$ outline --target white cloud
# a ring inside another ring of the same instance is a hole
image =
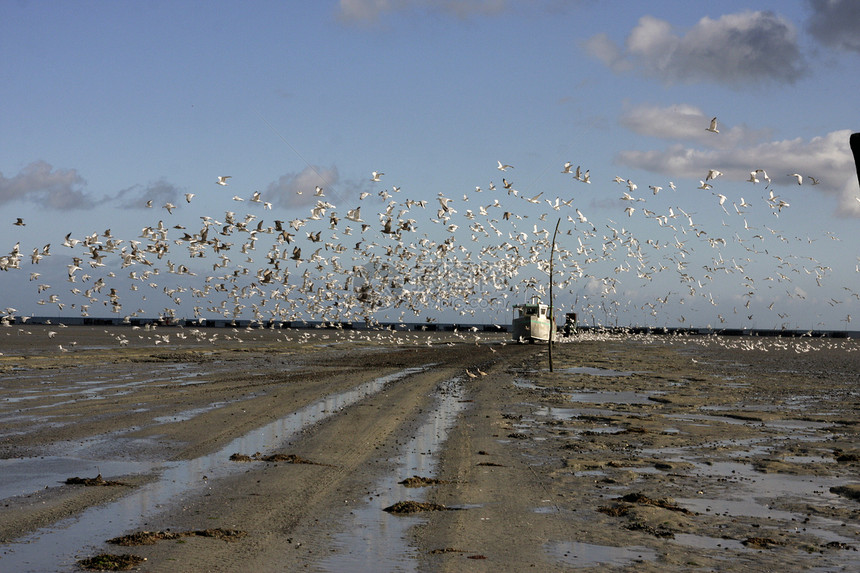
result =
[[[287,208],[314,205],[319,200],[328,201],[336,204],[337,195],[335,187],[339,181],[339,174],[336,167],[325,169],[310,165],[298,173],[285,174],[275,182],[270,183],[266,190],[262,195],[265,201],[269,201],[276,205]],[[325,197],[316,197],[315,190],[318,185],[323,189]]]
[[[812,12],[807,24],[807,28],[810,34],[818,41],[827,46],[847,51],[860,52],[860,3],[856,0],[807,0]]]
[[[557,0],[543,0],[539,1],[531,0],[340,0],[337,13],[338,17],[343,21],[349,23],[373,23],[378,21],[387,14],[398,12],[414,12],[435,13],[449,15],[459,18],[467,18],[475,16],[491,16],[500,14],[519,5],[529,8],[542,7],[556,10],[564,7],[564,3]]]
[[[340,0],[338,14],[341,19],[348,22],[372,22],[378,20],[381,14],[402,9],[409,4],[409,0]]]
[[[10,178],[5,178],[0,172],[0,204],[21,200],[34,202],[50,209],[78,209],[91,207],[94,203],[91,197],[82,190],[86,183],[82,176],[74,169],[55,169],[45,161],[36,161],[26,166],[16,175]]]
[[[121,208],[128,209],[146,208],[147,201],[152,201],[153,207],[161,207],[169,201],[178,207],[185,203],[185,200],[179,201],[181,190],[172,184],[163,179],[143,187],[138,185],[122,190],[115,195],[112,200],[118,201]]]
[[[770,130],[752,130],[744,126],[727,126],[718,122],[719,134],[707,131],[712,116],[703,112],[700,108],[686,104],[678,104],[666,107],[643,104],[627,108],[619,120],[622,125],[638,134],[667,139],[682,140],[692,142],[709,147],[731,148],[757,141],[762,141],[770,137]]]
[[[719,169],[727,180],[743,181],[749,177],[749,172],[756,169],[764,169],[771,177],[773,184],[796,185],[796,181],[786,174],[797,172],[805,176],[804,187],[815,191],[839,195],[838,214],[848,216],[860,216],[860,209],[854,207],[858,193],[854,160],[849,145],[850,130],[840,130],[806,141],[800,138],[788,140],[766,142],[753,145],[705,150],[693,149],[680,144],[673,145],[664,150],[638,151],[622,151],[616,156],[616,161],[624,165],[670,176],[703,179],[709,169]],[[820,181],[819,185],[811,185],[808,175]]]
[[[736,86],[767,81],[792,83],[806,72],[806,64],[800,52],[794,27],[785,19],[771,12],[747,12],[725,15],[716,20],[705,17],[683,35],[674,32],[670,23],[651,16],[643,16],[628,36],[623,50],[614,45],[604,34],[593,37],[586,42],[588,52],[618,72],[633,68],[668,83],[683,82],[711,82]]]

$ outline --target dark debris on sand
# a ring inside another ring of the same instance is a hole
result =
[[[126,546],[152,545],[161,540],[174,540],[185,537],[190,537],[194,536],[220,539],[227,541],[237,540],[246,536],[246,532],[239,530],[232,530],[220,528],[211,528],[213,529],[183,531],[179,532],[163,531],[149,532],[151,531],[141,531],[107,540],[107,542],[115,545]]]
[[[146,558],[130,554],[115,555],[106,553],[103,553],[98,555],[77,561],[77,565],[83,569],[101,571],[122,571],[129,570],[137,566],[146,561]]]
[[[451,482],[434,478],[430,478],[416,475],[412,477],[404,479],[398,483],[407,487],[423,487],[433,485],[447,484]]]
[[[268,462],[282,462],[296,464],[327,465],[308,460],[294,454],[280,454],[262,455],[260,452],[256,452],[253,456],[237,453],[232,454],[229,459],[232,461],[241,462],[263,461]]]
[[[784,545],[786,543],[766,537],[751,537],[740,542],[745,546],[754,548],[763,549]]]
[[[661,498],[657,499],[651,498],[640,493],[630,493],[618,498],[621,502],[651,505],[665,509],[678,512],[689,515],[695,514],[693,512],[677,505],[670,498]]]
[[[409,514],[427,511],[444,511],[453,509],[440,504],[407,500],[408,501],[400,501],[390,506],[383,509],[383,511],[394,514]]]
[[[123,482],[103,479],[100,473],[94,478],[89,478],[71,477],[66,479],[65,484],[70,485],[99,486],[127,486],[128,484]]]

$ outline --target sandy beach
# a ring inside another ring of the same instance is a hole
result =
[[[80,571],[84,560],[103,555],[125,556],[131,571],[604,571],[851,571],[860,567],[860,344],[848,339],[580,335],[553,346],[553,372],[548,371],[547,345],[512,344],[504,333],[307,330],[20,326],[0,330],[0,571]]]

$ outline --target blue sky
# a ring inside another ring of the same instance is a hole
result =
[[[507,320],[510,306],[529,295],[529,279],[547,280],[535,261],[560,217],[558,304],[591,322],[661,325],[854,329],[849,317],[860,314],[857,280],[860,191],[847,137],[860,129],[856,100],[860,85],[860,5],[852,1],[678,2],[352,0],[339,2],[1,2],[0,27],[0,250],[8,270],[0,273],[0,305],[23,315],[220,315],[225,294],[201,289],[223,281],[246,291],[226,297],[244,318],[281,312],[290,304],[321,308],[355,301],[321,295],[365,280],[391,296],[374,309],[377,318]],[[288,246],[275,241],[276,234],[230,229],[228,249],[192,257],[182,234],[199,232],[203,215],[224,223],[226,210],[268,229],[275,220],[305,222]],[[456,272],[427,285],[397,283],[408,262],[480,276],[473,295]],[[70,282],[67,269],[77,256],[89,262],[93,249],[61,246],[65,235],[82,240],[96,232],[105,267],[83,265]],[[273,246],[281,256],[299,245],[305,255],[274,270],[275,283],[260,283]],[[121,252],[134,241],[171,247],[124,267]],[[506,262],[506,282],[486,278],[515,240],[521,256]],[[344,236],[345,215],[359,205],[368,229]],[[325,190],[324,222],[309,220],[317,184]],[[380,232],[386,217],[414,221],[398,237]],[[590,184],[561,172],[566,161],[590,173]],[[169,230],[163,237],[140,237],[142,229],[160,221]],[[711,168],[721,172],[708,189],[698,189]],[[755,169],[764,169],[772,181],[747,182]],[[49,254],[33,264],[30,253],[50,243]],[[386,276],[350,273],[354,267],[382,269]],[[401,214],[408,200],[426,200],[428,205]],[[455,212],[438,213],[440,193]],[[227,251],[230,261],[214,270],[211,263]],[[325,241],[310,243],[306,233],[319,231]],[[218,175],[231,175],[228,187],[214,184]],[[256,190],[271,209],[250,199]],[[174,272],[177,265],[186,265],[195,275]],[[107,298],[112,285],[122,306]],[[717,116],[719,133],[705,131]],[[385,172],[378,183],[369,179],[372,171]],[[300,290],[310,279],[317,294]],[[497,161],[515,166],[501,173]],[[503,176],[518,194],[503,189]],[[401,241],[398,259],[389,253]]]

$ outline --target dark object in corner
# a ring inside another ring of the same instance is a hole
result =
[[[860,133],[852,133],[849,140],[851,149],[853,153],[858,179],[858,184],[860,184]]]

